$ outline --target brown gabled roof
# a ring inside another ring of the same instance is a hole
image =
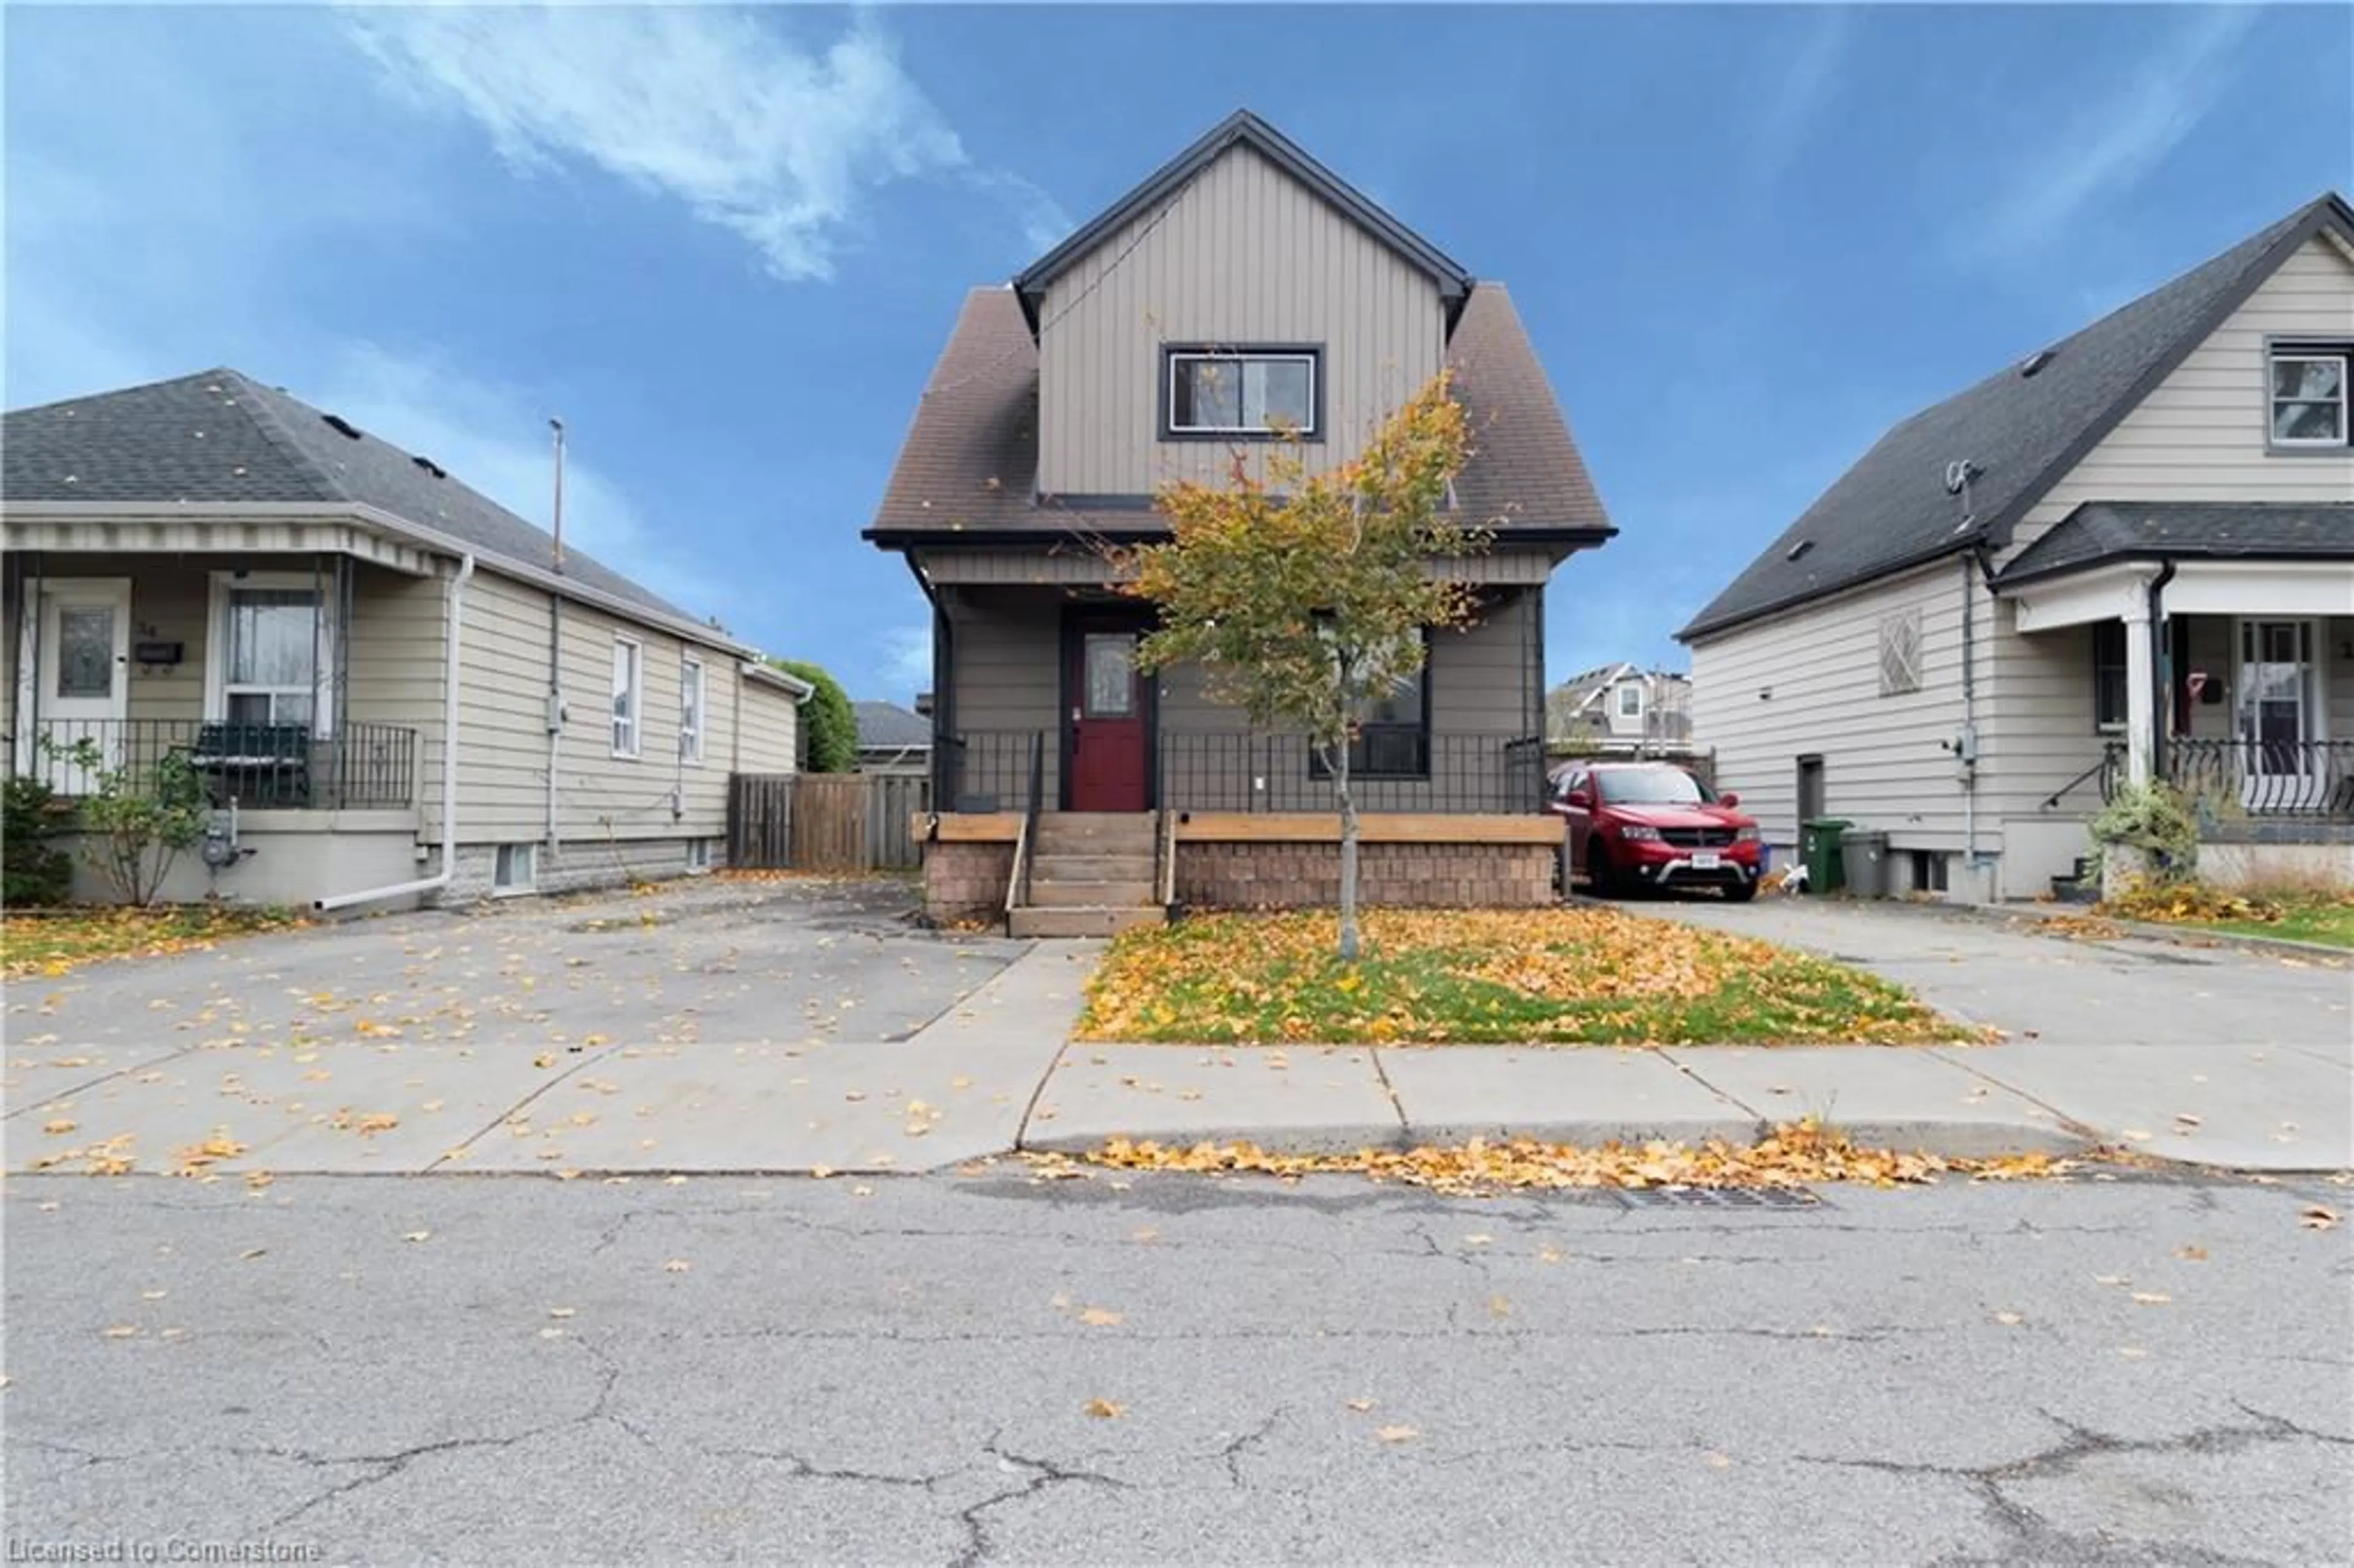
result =
[[[1159,533],[1161,525],[1143,496],[1119,507],[1076,507],[1036,496],[1039,357],[1015,291],[1001,286],[972,290],[922,398],[867,537],[890,548],[968,535],[976,543],[1018,542],[1076,533],[1122,537]],[[1475,454],[1457,486],[1465,517],[1528,541],[1596,543],[1615,533],[1511,299],[1500,283],[1475,284],[1450,340],[1447,360],[1473,430]]]

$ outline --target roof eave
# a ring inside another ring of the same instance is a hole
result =
[[[2079,573],[2121,565],[2195,562],[2229,563],[2325,563],[2354,560],[2354,547],[2343,550],[2293,550],[2274,548],[2221,550],[2200,546],[2137,546],[2015,573],[2006,572],[1990,580],[1989,587],[1999,593]]]
[[[1981,532],[1957,535],[1931,550],[1918,552],[1875,569],[1867,575],[1834,583],[1800,594],[1711,620],[1696,619],[1673,634],[1674,641],[1686,644],[1869,587],[1904,572],[1950,557],[1977,552],[1987,543]]]
[[[877,525],[864,529],[860,536],[882,548],[900,550],[931,547],[1048,546],[1076,543],[1138,544],[1162,541],[1170,535],[1166,525],[1105,527],[1044,527],[968,529]],[[1596,525],[1513,525],[1493,530],[1492,542],[1500,544],[1560,544],[1578,547],[1600,546],[1620,532],[1615,524]]]

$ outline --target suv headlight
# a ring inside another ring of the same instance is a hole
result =
[[[1735,832],[1735,842],[1757,842],[1759,836],[1759,830],[1755,824],[1738,827]]]
[[[1642,841],[1658,841],[1660,837],[1659,830],[1651,826],[1636,823],[1626,823],[1618,826],[1617,832],[1622,839]]]

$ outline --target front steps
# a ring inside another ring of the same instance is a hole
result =
[[[1154,889],[1156,815],[1152,813],[1096,813],[1057,812],[1040,815],[1031,849],[1028,900],[1008,911],[1009,934],[1017,938],[1107,937],[1137,926],[1164,923],[1166,916]]]

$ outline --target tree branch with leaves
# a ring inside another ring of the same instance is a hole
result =
[[[1485,550],[1490,532],[1457,518],[1452,484],[1472,454],[1466,415],[1441,373],[1385,420],[1359,455],[1319,471],[1293,431],[1267,449],[1257,473],[1247,453],[1235,450],[1224,485],[1181,480],[1162,485],[1155,499],[1172,529],[1169,541],[1106,550],[1125,591],[1157,606],[1160,624],[1140,641],[1138,660],[1149,671],[1191,662],[1202,669],[1209,698],[1242,710],[1253,727],[1302,734],[1331,781],[1341,822],[1340,956],[1358,957],[1358,819],[1351,774],[1351,748],[1363,705],[1418,674],[1426,656],[1423,630],[1469,626],[1479,611],[1471,586],[1435,572],[1436,564]]]

